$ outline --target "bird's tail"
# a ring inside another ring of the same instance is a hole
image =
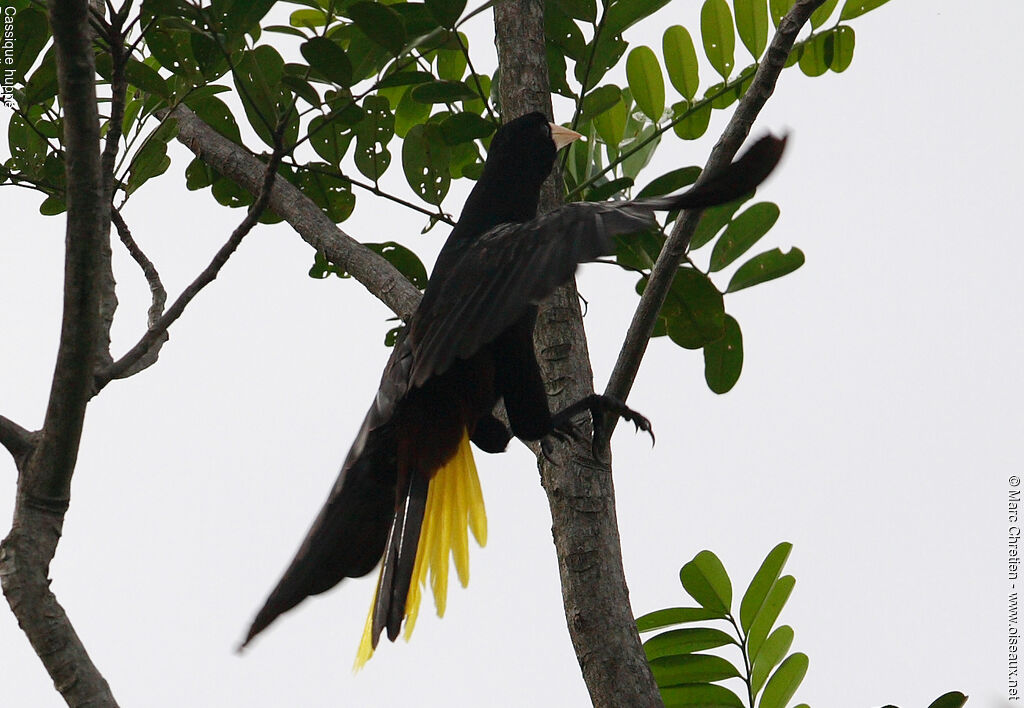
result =
[[[777,138],[771,135],[766,135],[758,140],[734,162],[725,166],[712,176],[685,192],[675,195],[635,200],[632,204],[655,210],[671,210],[704,208],[732,201],[752,191],[774,170],[784,152],[787,137]]]
[[[465,433],[455,453],[428,481],[419,481],[418,475],[411,475],[406,503],[396,514],[379,575],[377,588],[357,653],[354,669],[359,670],[372,655],[382,630],[387,627],[389,639],[394,640],[404,619],[406,640],[410,637],[416,622],[423,590],[429,583],[433,593],[438,616],[443,616],[446,606],[449,560],[452,556],[460,583],[465,587],[469,579],[469,530],[481,547],[486,543],[487,527],[485,510],[478,476],[469,442],[469,434]]]

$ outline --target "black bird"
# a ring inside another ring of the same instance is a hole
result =
[[[614,413],[649,431],[647,420],[611,398],[594,394],[552,416],[532,344],[538,302],[570,280],[578,264],[614,252],[613,236],[656,228],[653,211],[701,208],[730,201],[752,190],[774,169],[786,141],[767,136],[714,178],[677,196],[610,203],[573,202],[537,218],[540,186],[552,170],[557,150],[581,136],[533,112],[510,121],[495,133],[484,169],[438,259],[420,304],[385,367],[380,387],[328,498],[287,570],[254,620],[243,646],[275,619],[308,596],[328,590],[346,577],[365,576],[383,559],[377,589],[357,663],[369,658],[383,628],[393,642],[405,618],[410,633],[429,568],[439,615],[443,613],[450,553],[464,585],[468,577],[467,525],[482,545],[487,527],[469,440],[488,453],[503,452],[512,436],[535,442],[553,433],[574,434],[571,418],[588,409],[596,421],[605,413]],[[500,400],[508,413],[509,429],[491,414]]]

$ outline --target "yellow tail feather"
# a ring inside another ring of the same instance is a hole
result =
[[[474,538],[481,547],[486,544],[487,531],[486,514],[478,476],[469,442],[468,433],[464,431],[463,437],[454,456],[434,474],[430,482],[424,515],[410,587],[406,603],[404,637],[409,640],[416,622],[423,591],[429,580],[433,593],[438,616],[443,616],[445,611],[450,557],[454,560],[459,581],[464,588],[469,581],[469,564],[468,531],[472,531]],[[372,637],[373,602],[370,610],[356,657],[354,670],[360,669],[373,654]]]

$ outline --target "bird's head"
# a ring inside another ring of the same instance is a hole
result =
[[[537,189],[550,173],[558,150],[579,138],[580,134],[552,123],[541,112],[532,112],[519,117],[502,126],[495,134],[491,144],[485,167],[485,176],[489,173],[497,177],[497,173],[513,176],[516,180]]]

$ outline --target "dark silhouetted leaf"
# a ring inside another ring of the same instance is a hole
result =
[[[347,12],[349,16],[357,26],[368,38],[394,55],[398,54],[403,48],[407,41],[406,32],[400,15],[387,5],[374,2],[359,2],[348,7]]]
[[[941,696],[931,703],[927,708],[961,708],[967,703],[968,697],[959,691],[951,691]]]
[[[352,84],[352,66],[346,53],[338,44],[324,37],[314,37],[301,45],[300,51],[311,67],[326,79],[340,86],[347,87]]]
[[[465,9],[467,3],[466,0],[426,0],[426,5],[430,13],[440,26],[448,28],[453,28]]]
[[[660,196],[678,191],[694,183],[702,170],[695,166],[690,166],[676,169],[662,175],[651,181],[637,194],[637,198],[642,198]]]
[[[448,103],[475,96],[475,92],[467,85],[460,81],[435,81],[415,86],[411,91],[411,95],[414,100],[427,104]]]
[[[445,142],[450,145],[454,145],[488,137],[494,132],[495,128],[493,123],[473,113],[463,112],[454,114],[442,121],[440,125]]]

